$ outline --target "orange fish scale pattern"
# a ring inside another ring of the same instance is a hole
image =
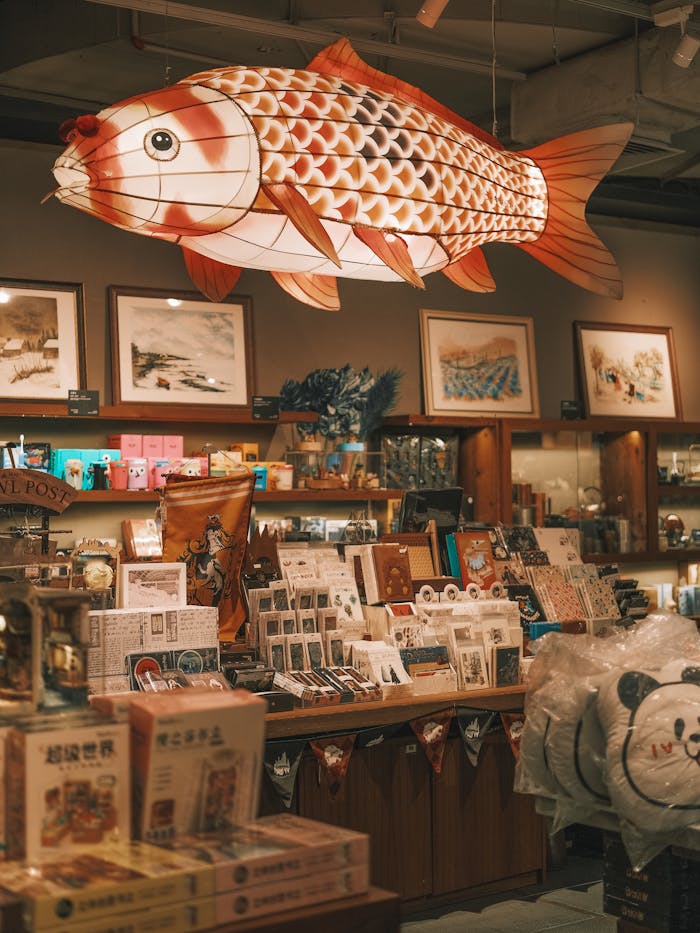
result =
[[[458,127],[414,105],[376,93],[367,87],[314,73],[275,68],[234,68],[200,73],[183,83],[204,84],[232,96],[249,117],[260,142],[262,183],[294,183],[322,219],[437,237],[453,259],[474,247],[492,240],[522,242],[536,240],[544,228],[547,215],[547,189],[541,172],[528,157],[493,148]]]

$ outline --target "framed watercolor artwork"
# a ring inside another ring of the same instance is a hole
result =
[[[656,418],[681,419],[681,405],[671,328],[594,322],[575,322],[579,369],[586,415],[590,417]]]
[[[83,285],[74,283],[42,282],[0,278],[0,398],[16,400],[67,400],[69,390],[86,388]]]
[[[248,406],[253,392],[252,347],[250,299],[232,296],[224,302],[215,303],[206,300],[196,293],[128,288],[113,286],[109,289],[113,366],[112,377],[114,404],[143,402],[152,403],[218,406]]]
[[[537,417],[539,413],[533,323],[531,318],[440,311],[421,309],[420,314],[422,367],[425,413],[429,415],[478,415],[520,417]]]

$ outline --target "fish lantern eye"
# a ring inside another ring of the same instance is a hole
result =
[[[168,161],[174,159],[177,155],[179,151],[180,145],[178,138],[168,131],[164,129],[156,129],[145,136],[144,147],[149,157],[161,161]]]

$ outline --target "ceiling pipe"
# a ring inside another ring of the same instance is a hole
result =
[[[260,35],[291,40],[306,41],[322,46],[336,41],[341,37],[338,33],[294,25],[285,21],[274,21],[245,16],[227,11],[215,10],[167,0],[86,0],[86,2],[175,18],[249,32]],[[349,36],[354,48],[361,53],[385,56],[392,59],[421,63],[450,70],[473,73],[491,77],[493,73],[492,62],[480,62],[455,56],[429,52],[392,43]],[[520,82],[526,79],[525,73],[496,66],[496,76],[501,79]]]

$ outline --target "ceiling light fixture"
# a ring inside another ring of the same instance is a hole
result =
[[[672,57],[673,63],[682,68],[689,68],[700,48],[700,28],[697,24],[691,23],[690,29],[687,29],[689,17],[693,14],[694,4],[689,4],[661,11],[661,12],[654,14],[654,24],[658,27],[665,27],[675,25],[680,25],[681,37]]]
[[[672,57],[673,63],[679,67],[684,68],[688,68],[693,61],[700,47],[700,39],[687,30],[681,37]]]
[[[426,0],[421,5],[416,17],[417,21],[428,28],[433,28],[442,14],[449,0]]]

